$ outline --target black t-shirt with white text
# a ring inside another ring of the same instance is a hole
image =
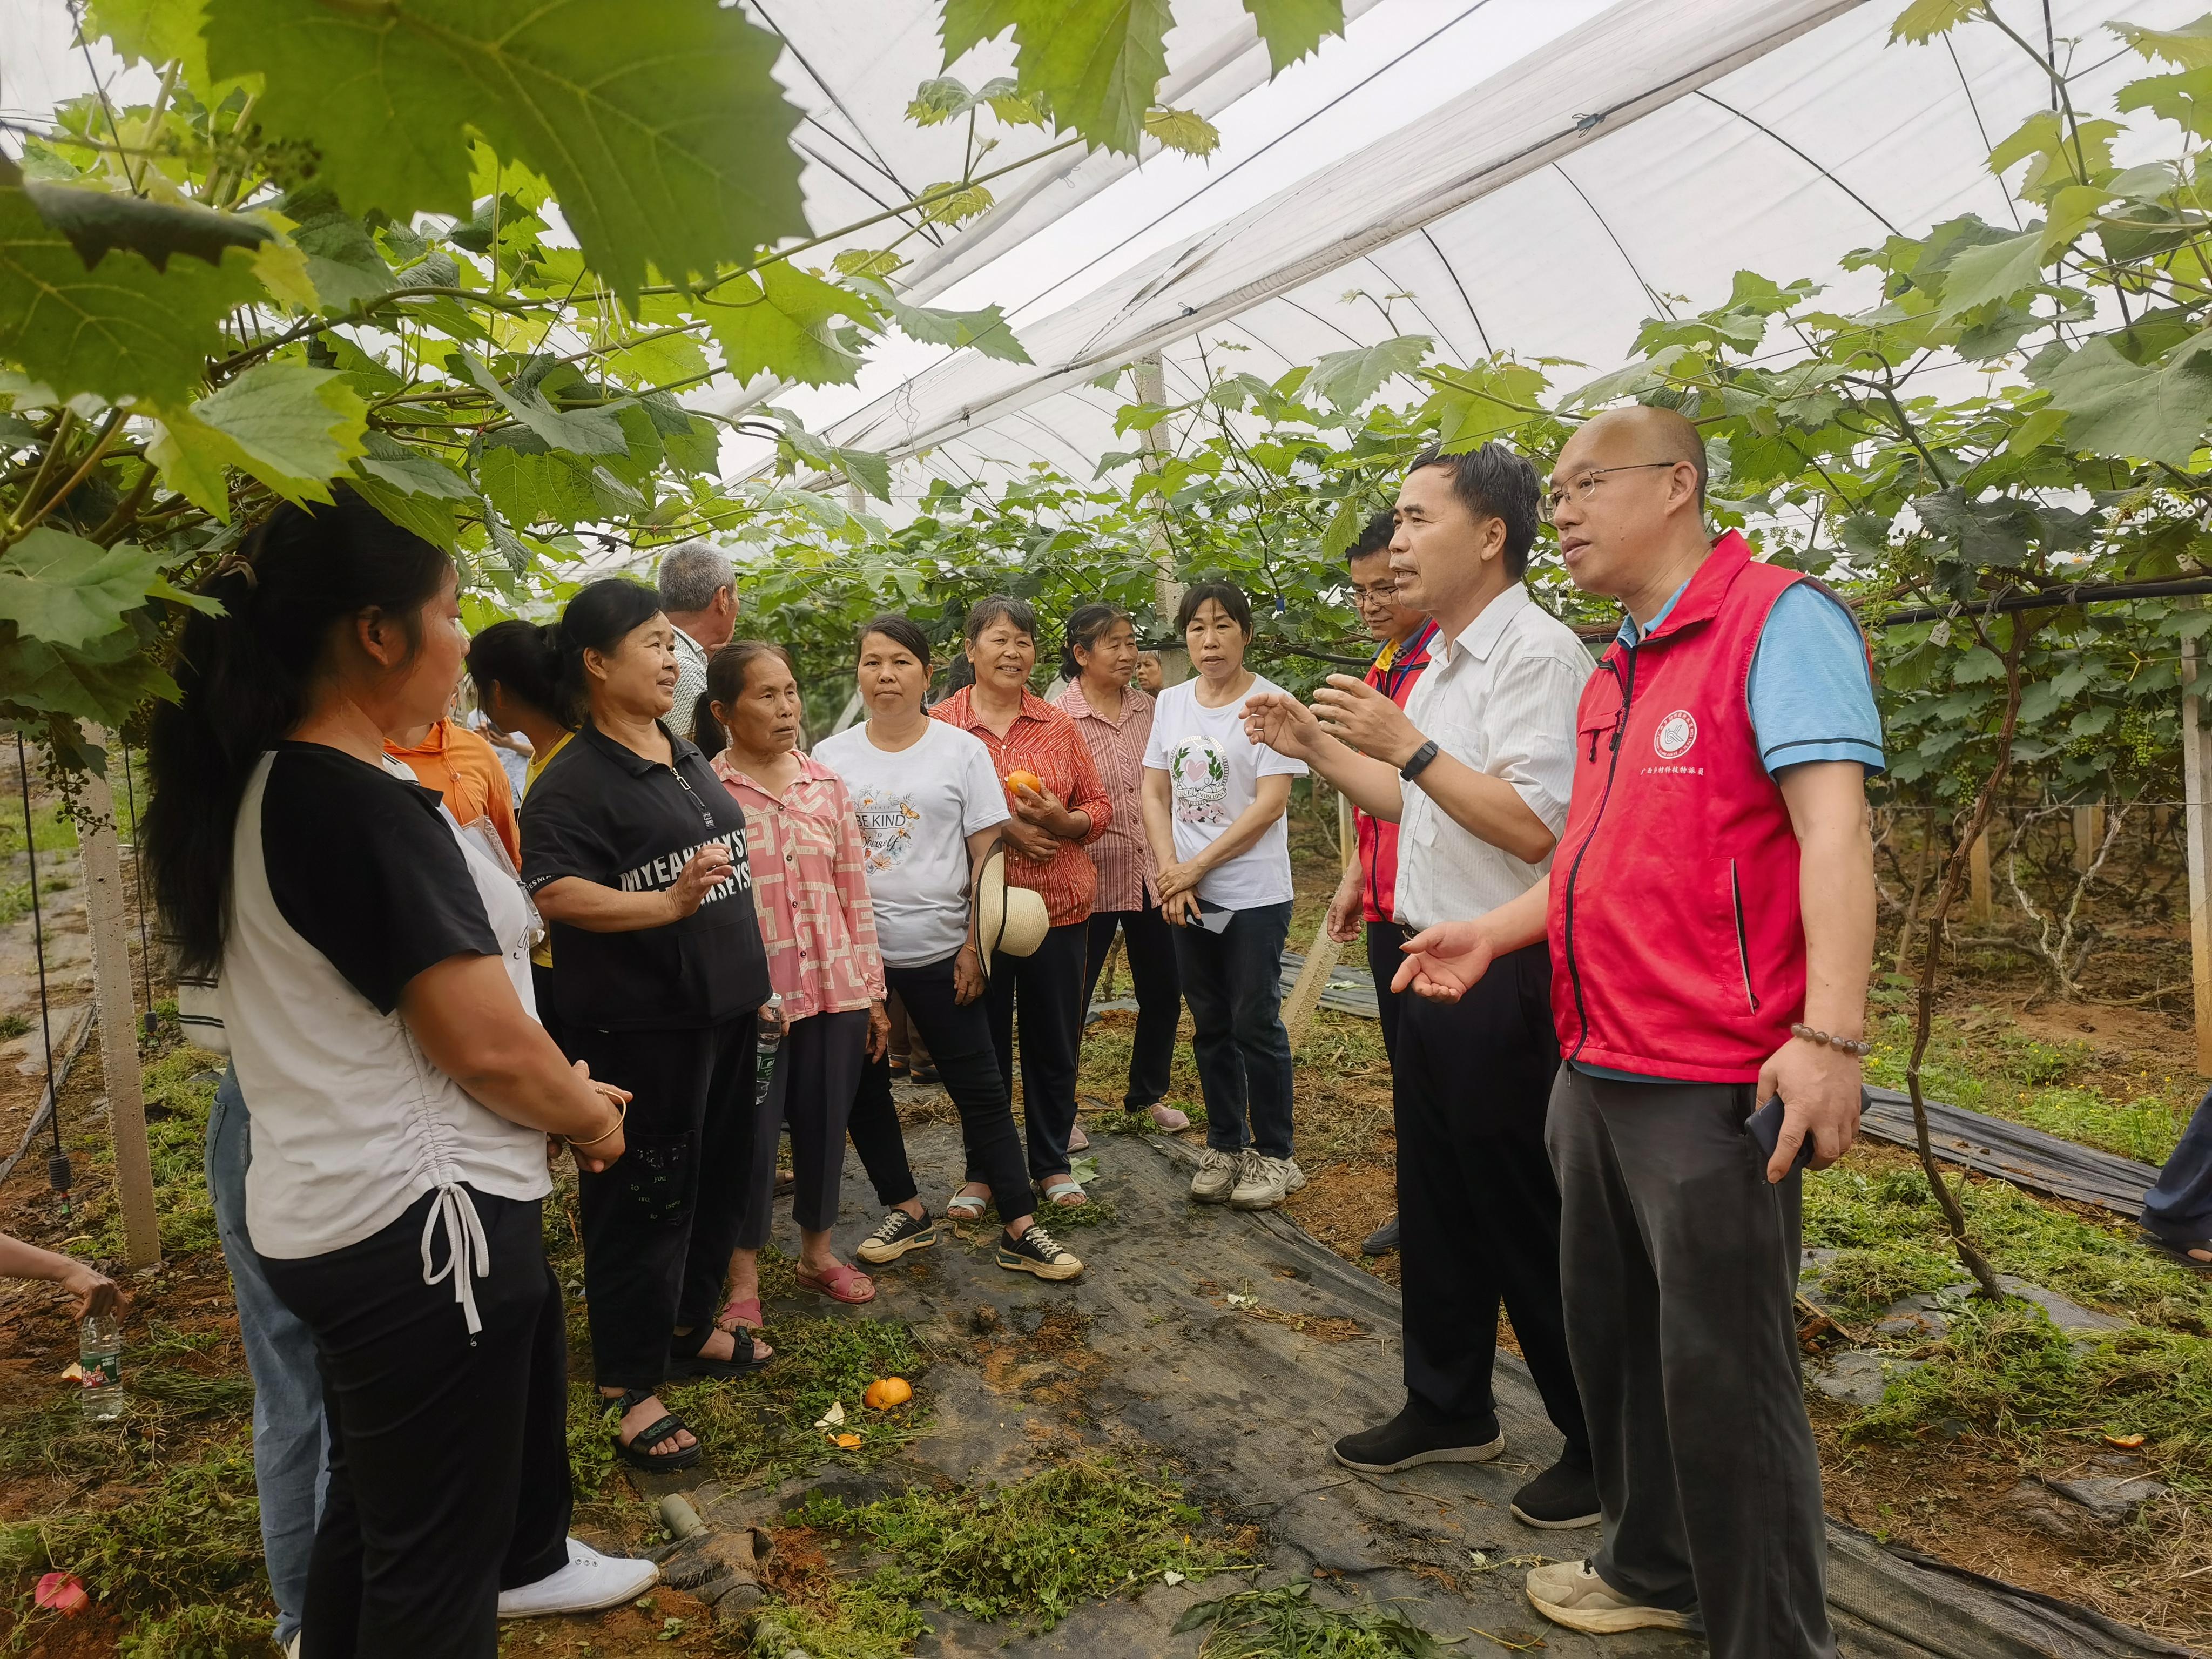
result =
[[[652,762],[606,736],[587,720],[529,788],[520,812],[523,884],[533,894],[553,881],[572,876],[623,892],[659,892],[673,885],[689,860],[707,844],[723,844],[730,852],[732,871],[692,915],[658,928],[600,933],[551,921],[555,1005],[562,1020],[595,1030],[695,1028],[714,1024],[757,1008],[770,993],[767,966],[753,905],[743,813],[695,745],[670,735],[673,766]]]

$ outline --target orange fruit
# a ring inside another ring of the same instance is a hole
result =
[[[1024,788],[1038,793],[1042,792],[1042,782],[1036,774],[1025,769],[1017,769],[1010,774],[1006,781],[1009,789]]]
[[[905,1403],[912,1398],[913,1390],[909,1383],[902,1378],[893,1376],[874,1382],[864,1391],[864,1402],[868,1407],[881,1411]]]

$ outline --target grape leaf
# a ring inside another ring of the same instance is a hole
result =
[[[398,441],[380,432],[372,430],[363,433],[363,453],[354,461],[355,472],[376,477],[392,489],[448,501],[473,502],[477,494],[451,466],[428,454]]]
[[[2066,410],[2065,441],[2069,450],[2186,466],[2205,429],[2212,398],[2212,335],[2206,332],[2174,352],[2164,366],[2130,363],[2105,335],[2093,337],[2079,349],[2051,362],[2040,356],[2030,368],[2030,378],[2051,392],[2050,407]]]
[[[1303,391],[1340,410],[1355,410],[1373,397],[1388,380],[1417,368],[1434,347],[1428,336],[1410,335],[1394,337],[1373,346],[1327,354],[1317,360]]]
[[[550,447],[592,455],[621,454],[629,447],[614,410],[603,407],[559,411],[535,386],[519,392],[501,384],[488,367],[470,353],[457,350],[448,356],[449,366],[458,359],[475,382]]]
[[[75,649],[27,635],[13,623],[0,621],[0,719],[43,726],[42,742],[51,746],[58,763],[73,769],[102,770],[102,751],[88,744],[79,722],[88,720],[114,731],[151,697],[177,698],[179,691],[162,666],[165,653],[153,622],[140,610],[127,615],[125,625]]]
[[[592,483],[592,465],[588,459],[563,450],[546,447],[530,433],[510,430],[488,435],[478,461],[477,475],[487,495],[504,519],[519,526],[550,522],[572,526],[601,517],[605,513]]]
[[[867,276],[854,276],[852,286],[875,302],[908,337],[921,342],[958,348],[972,346],[984,356],[1019,363],[1033,361],[1005,319],[1002,308],[995,304],[975,311],[956,311],[910,305],[899,298],[892,288]]]
[[[352,488],[389,520],[428,541],[453,551],[458,540],[458,526],[453,501],[396,488],[380,477],[368,475],[358,471],[362,464],[357,459],[356,474],[349,481]]]
[[[1980,0],[1915,0],[1893,22],[1889,39],[1920,43],[1950,31],[1969,18],[1979,7]]]
[[[219,323],[231,309],[262,294],[250,254],[240,248],[224,248],[218,265],[188,258],[161,273],[140,253],[118,249],[88,269],[65,234],[47,224],[27,195],[15,166],[0,155],[0,353],[64,398],[88,392],[113,404],[135,399],[159,409],[184,404],[205,372],[206,360],[228,349]]]
[[[1325,35],[1344,35],[1342,0],[1244,0],[1245,9],[1253,15],[1259,33],[1269,49],[1272,73],[1276,74],[1317,49]]]
[[[254,118],[266,134],[314,143],[322,155],[318,174],[356,213],[376,208],[403,222],[418,208],[469,216],[472,161],[466,130],[479,131],[498,154],[532,168],[549,182],[587,261],[624,299],[634,299],[650,264],[674,278],[750,258],[757,248],[807,230],[789,134],[801,115],[769,75],[783,44],[732,6],[684,0],[392,0],[374,7],[300,6],[296,0],[207,0],[209,68],[218,76],[264,71],[268,83]]]
[[[1170,150],[1201,157],[1210,155],[1220,144],[1220,133],[1212,124],[1192,111],[1171,108],[1156,108],[1147,112],[1142,122],[1146,131]]]
[[[834,335],[829,321],[842,315],[872,328],[876,320],[866,302],[854,293],[779,260],[753,274],[728,280],[697,299],[697,306],[723,350],[728,369],[741,384],[763,371],[809,385],[849,384],[857,377],[861,360]]]
[[[34,529],[0,556],[0,621],[14,622],[22,632],[54,645],[76,649],[119,628],[125,615],[143,606],[150,591],[176,596],[160,573],[166,550],[124,542],[109,549],[44,525]]]
[[[1146,113],[1166,70],[1164,36],[1171,21],[1168,0],[948,0],[941,27],[947,67],[971,46],[1014,28],[1018,94],[1038,102],[1060,127],[1071,128],[1093,144],[1120,154],[1136,155]]]
[[[2212,15],[2172,31],[2161,31],[2125,22],[2113,22],[2106,25],[2147,59],[2162,59],[2184,69],[2212,68]]]
[[[269,361],[255,365],[190,408],[165,415],[162,433],[147,451],[172,486],[227,523],[228,508],[225,468],[238,467],[295,504],[330,501],[327,481],[347,470],[346,462],[362,453],[366,406],[343,374],[294,361]]]
[[[64,234],[89,270],[110,252],[123,247],[143,255],[156,270],[165,271],[172,254],[189,254],[211,264],[220,264],[225,247],[257,248],[271,238],[268,230],[254,220],[184,202],[167,203],[91,185],[67,186],[25,180],[23,190],[46,224]]]
[[[2045,261],[2043,231],[2039,228],[2017,235],[1966,248],[1951,258],[1945,277],[1940,316],[1948,320],[1990,301],[2006,298],[2039,282]]]

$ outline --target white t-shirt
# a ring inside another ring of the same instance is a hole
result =
[[[925,734],[908,748],[892,753],[876,747],[863,724],[817,742],[812,757],[839,775],[848,787],[866,850],[866,874],[883,960],[895,967],[916,967],[940,961],[957,951],[968,935],[969,871],[965,837],[1012,817],[986,745],[974,735],[939,720],[927,720]]]
[[[1158,695],[1144,765],[1170,775],[1175,846],[1177,861],[1187,861],[1220,836],[1255,799],[1258,779],[1269,775],[1305,776],[1307,765],[1249,742],[1244,732],[1242,712],[1246,697],[1281,689],[1256,674],[1244,696],[1219,708],[1208,708],[1197,702],[1197,679],[1167,687]],[[1213,869],[1200,883],[1197,894],[1206,905],[1234,911],[1286,902],[1293,897],[1285,815],[1276,819],[1251,848]]]

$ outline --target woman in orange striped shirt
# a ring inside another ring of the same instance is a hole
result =
[[[1077,1058],[1081,1030],[1089,921],[1097,888],[1097,870],[1084,848],[1106,831],[1113,810],[1091,755],[1069,714],[1036,696],[1027,686],[1036,662],[1036,617],[1026,601],[995,594],[975,604],[966,620],[966,650],[976,679],[934,706],[931,717],[975,734],[988,751],[1015,816],[1003,829],[1008,881],[1038,891],[1045,898],[1050,927],[1044,944],[1028,957],[996,957],[987,994],[994,1048],[1012,1095],[1014,1019],[1018,999],[1025,1131],[1030,1173],[1049,1204],[1073,1206],[1087,1200],[1071,1173],[1068,1141],[1075,1127]],[[972,1171],[961,1196],[980,1205],[988,1188]]]

